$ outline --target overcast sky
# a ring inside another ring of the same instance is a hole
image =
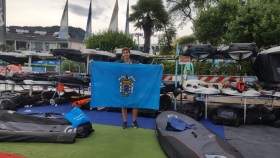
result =
[[[66,0],[6,0],[6,26],[52,26],[56,25],[59,26],[60,22],[63,12],[65,6]],[[94,34],[105,29],[108,29],[113,10],[116,0],[92,0],[92,30]],[[89,8],[90,0],[68,0],[69,10],[68,16],[69,20],[69,26],[75,27],[79,27],[85,30]],[[118,14],[118,29],[124,31],[125,27],[125,17],[126,12],[127,0],[118,0],[119,11]],[[178,29],[177,32],[179,37],[192,34],[191,23],[182,29]],[[140,30],[135,30],[132,23],[130,23],[130,33],[140,32]],[[130,6],[136,4],[137,0],[129,0]],[[130,11],[131,14],[131,8]]]

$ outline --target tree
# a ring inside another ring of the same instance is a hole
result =
[[[193,28],[195,37],[202,43],[210,43],[214,45],[234,43],[246,43],[255,42],[258,47],[266,47],[272,45],[278,45],[280,42],[279,35],[280,37],[280,18],[279,20],[280,10],[278,9],[280,6],[280,0],[252,0],[245,2],[246,1],[225,0],[221,0],[216,6],[209,9],[205,11],[200,12],[197,18],[193,23]]]
[[[280,33],[280,17],[279,19],[280,11],[279,9],[280,5],[279,0],[263,1],[256,0],[256,1],[249,3],[242,7],[238,10],[238,14],[236,19],[230,23],[228,32],[227,36],[228,42],[255,42],[258,47],[267,47],[271,45],[280,45],[280,38],[279,40]]]
[[[63,60],[61,67],[62,72],[68,71],[73,72],[85,72],[85,64],[83,63],[81,63],[69,60]]]
[[[188,35],[190,36],[184,36],[175,40],[176,43],[172,44],[175,46],[176,44],[178,42],[180,46],[183,46],[187,44],[196,44],[197,42],[196,43],[196,38],[192,35]]]
[[[163,43],[164,42],[167,49],[167,51],[170,51],[168,52],[172,51],[173,48],[172,43],[174,37],[176,37],[176,29],[174,25],[175,24],[170,21],[167,25],[164,25],[164,36],[163,41],[164,39]]]
[[[150,37],[154,31],[160,31],[164,29],[164,26],[168,24],[169,20],[169,15],[165,9],[162,0],[138,0],[136,4],[131,7],[132,8],[132,12],[129,16],[129,20],[130,22],[134,22],[135,24],[134,26],[138,29],[143,29],[145,42],[144,43],[144,52],[149,52],[150,44]]]
[[[234,21],[237,15],[237,11],[240,5],[240,3],[236,1],[219,1],[218,5],[200,13],[197,18],[193,23],[193,28],[195,37],[197,38],[199,42],[204,43],[210,43],[214,45],[217,45],[224,42],[226,35],[228,32],[229,22]]]
[[[198,12],[200,10],[206,10],[211,6],[215,5],[220,0],[206,0],[208,1],[202,0],[166,0],[169,11],[177,21],[181,21],[181,25],[186,24],[186,22],[195,20],[195,16]]]
[[[127,47],[133,49],[137,49],[138,47],[135,43],[131,37],[120,31],[116,31],[106,30],[104,31],[102,31],[96,34],[94,34],[86,40],[86,47],[89,49],[99,49],[105,51],[114,52],[112,51],[116,48],[120,48]]]

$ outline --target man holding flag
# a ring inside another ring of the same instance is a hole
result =
[[[123,129],[126,129],[128,127],[127,120],[127,108],[133,108],[132,115],[133,115],[132,122],[132,126],[135,128],[139,128],[139,125],[137,121],[138,110],[139,108],[146,109],[150,109],[159,110],[159,103],[161,82],[163,70],[163,66],[158,65],[142,64],[137,64],[140,62],[130,59],[130,48],[122,48],[122,60],[113,63],[109,62],[97,62],[93,61],[90,63],[91,77],[91,100],[90,107],[95,108],[99,106],[112,107],[118,107],[122,108]]]
[[[134,63],[139,64],[139,62],[131,59],[130,56],[130,49],[128,48],[123,48],[122,51],[122,60],[118,61],[115,61],[121,63],[130,64]],[[137,108],[133,108],[132,112],[133,118],[132,126],[135,128],[139,128],[139,126],[137,120],[138,110]],[[127,128],[127,108],[122,108],[123,125],[123,129]]]

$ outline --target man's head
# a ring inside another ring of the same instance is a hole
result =
[[[124,60],[131,58],[130,57],[130,49],[125,47],[125,48],[122,49],[122,55]]]

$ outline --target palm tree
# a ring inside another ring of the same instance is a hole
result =
[[[162,0],[138,0],[136,4],[131,7],[132,8],[132,12],[129,17],[129,21],[135,23],[134,26],[138,29],[143,29],[144,33],[145,42],[144,43],[144,52],[149,52],[150,44],[150,38],[151,34],[155,31],[159,31],[164,29],[164,26],[168,24],[170,18],[168,12],[166,11],[164,6]]]

